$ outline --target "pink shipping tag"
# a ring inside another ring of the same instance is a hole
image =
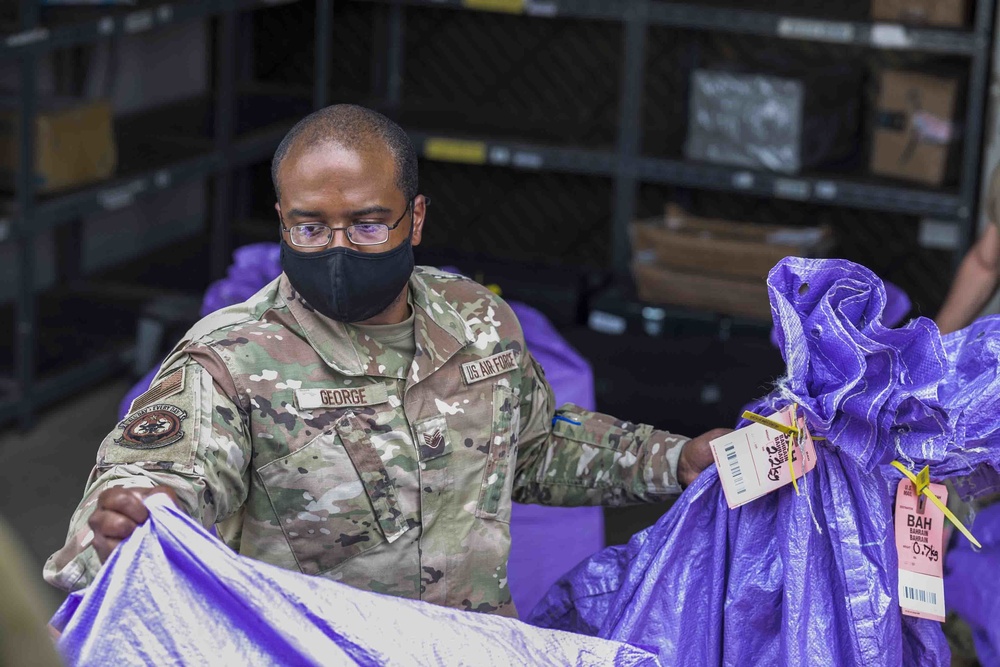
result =
[[[814,443],[803,418],[797,420],[801,435],[797,438],[759,423],[755,423],[714,440],[710,444],[729,507],[734,508],[755,500],[792,482],[792,473],[788,462],[789,448],[792,447],[792,459],[796,480],[816,466]],[[768,419],[787,426],[791,425],[792,406],[772,415]],[[791,447],[796,439],[797,446]]]
[[[943,577],[944,543],[943,539],[945,519],[943,512],[926,497],[917,497],[913,483],[909,479],[902,479],[897,490],[895,516],[895,529],[899,568],[899,599],[903,614],[911,616],[945,622],[945,611]],[[947,488],[939,484],[930,484],[929,490],[943,502],[947,503]]]

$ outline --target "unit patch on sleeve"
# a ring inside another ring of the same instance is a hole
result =
[[[463,375],[467,384],[472,384],[514,370],[517,366],[517,352],[512,349],[480,360],[462,364]]]
[[[182,367],[167,374],[157,382],[153,383],[147,391],[134,399],[129,409],[129,414],[142,409],[154,403],[178,394],[184,389],[185,381],[185,369]]]
[[[134,412],[117,425],[122,431],[121,437],[114,439],[115,444],[130,449],[145,450],[163,448],[180,440],[185,436],[181,425],[188,415],[184,410],[169,404],[154,404]]]

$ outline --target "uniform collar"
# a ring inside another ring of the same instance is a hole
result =
[[[409,283],[414,311],[415,356],[407,377],[407,384],[419,382],[438,370],[460,350],[475,341],[473,332],[455,308],[430,286],[425,275],[418,266],[411,275]],[[309,343],[325,362],[339,373],[350,376],[379,376],[377,364],[364,347],[355,343],[346,325],[319,314],[306,304],[293,289],[286,276],[282,274],[279,285],[279,292],[292,315],[302,328]]]

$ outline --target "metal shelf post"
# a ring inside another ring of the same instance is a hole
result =
[[[626,14],[624,26],[624,57],[620,100],[612,230],[612,267],[617,280],[628,280],[630,275],[628,229],[635,216],[638,191],[637,173],[641,138],[641,118],[646,46],[649,22],[648,18],[649,0],[637,0],[634,7]]]
[[[20,427],[26,431],[33,421],[36,347],[37,311],[35,298],[36,236],[31,224],[35,200],[34,167],[35,121],[37,106],[37,55],[28,51],[20,60],[21,105],[19,110],[18,145],[18,169],[15,180],[17,209],[18,285],[14,352],[15,356],[16,392],[19,403],[18,416]],[[31,0],[21,0],[22,29],[26,31],[36,28],[38,19],[38,3]]]
[[[314,58],[315,66],[313,98],[313,105],[315,109],[320,109],[329,105],[330,97],[331,69],[330,65],[331,55],[333,0],[316,0],[315,47],[315,54]]]
[[[981,45],[972,56],[965,125],[960,192],[965,205],[964,215],[959,226],[959,243],[954,260],[955,269],[973,243],[977,232],[979,188],[981,178],[989,175],[980,173],[983,153],[983,138],[990,68],[992,56],[991,50],[995,0],[982,0],[976,3],[974,31],[980,38]]]
[[[236,96],[235,83],[237,72],[236,56],[237,32],[237,9],[232,3],[218,19],[218,39],[216,51],[216,89],[214,123],[215,148],[221,160],[213,185],[213,213],[211,225],[211,274],[214,280],[223,277],[230,260],[234,200],[232,147],[235,133]]]
[[[403,72],[405,53],[404,30],[404,10],[401,4],[393,3],[389,8],[387,23],[387,45],[386,86],[385,95],[387,107],[394,113],[398,111],[402,103]]]

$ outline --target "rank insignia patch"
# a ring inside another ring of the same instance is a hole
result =
[[[447,431],[447,422],[443,416],[439,416],[422,421],[415,426],[418,453],[420,461],[426,461],[437,458],[451,452]]]
[[[117,426],[122,430],[122,435],[113,442],[125,448],[144,450],[165,447],[184,438],[182,423],[187,416],[186,412],[175,406],[167,404],[156,404],[144,408],[131,414]]]
[[[442,433],[439,429],[431,433],[427,433],[423,434],[424,446],[431,450],[435,451],[440,450],[443,446],[445,441]]]

